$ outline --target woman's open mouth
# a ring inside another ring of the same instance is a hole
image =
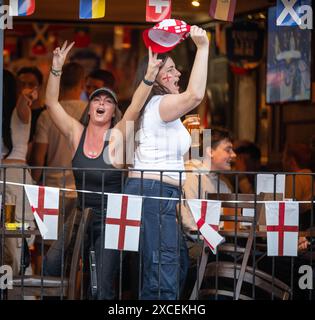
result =
[[[101,115],[105,113],[105,109],[101,108],[99,108],[96,110],[97,114]]]

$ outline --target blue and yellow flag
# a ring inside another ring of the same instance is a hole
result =
[[[80,19],[90,19],[103,18],[105,15],[105,0],[80,0]]]

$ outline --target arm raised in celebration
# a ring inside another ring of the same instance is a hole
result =
[[[177,94],[169,94],[164,96],[161,101],[159,110],[161,118],[164,122],[169,122],[177,119],[193,109],[200,104],[204,96],[206,87],[208,66],[209,44],[209,40],[207,36],[206,31],[196,26],[192,26],[190,32],[191,37],[197,48],[197,50],[187,88],[183,93]]]
[[[56,48],[53,52],[52,66],[47,85],[46,92],[46,99],[45,101],[47,109],[52,120],[56,126],[64,136],[66,136],[72,146],[73,143],[73,137],[76,131],[80,130],[81,124],[75,119],[68,114],[59,103],[60,78],[62,73],[62,68],[69,52],[75,43],[73,41],[68,47],[66,40],[61,49],[60,47]]]

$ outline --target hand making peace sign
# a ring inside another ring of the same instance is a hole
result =
[[[159,71],[160,67],[163,62],[163,60],[162,59],[158,59],[158,54],[156,53],[152,53],[151,47],[149,47],[148,50],[148,58],[149,56],[147,71],[146,75],[146,79],[150,81],[155,81],[157,75]]]
[[[74,44],[74,42],[72,42],[68,47],[67,45],[67,41],[65,41],[61,48],[59,47],[58,47],[53,51],[53,55],[52,68],[57,70],[61,70],[63,66],[67,56]]]

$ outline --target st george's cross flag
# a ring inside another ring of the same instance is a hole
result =
[[[234,18],[235,9],[236,5],[236,0],[211,0],[209,15],[213,18],[219,20],[228,21],[232,22]]]
[[[10,0],[9,5],[9,15],[12,16],[28,16],[34,13],[35,9],[35,0]]]
[[[285,202],[270,202],[265,204],[266,212],[267,240],[267,256],[297,256],[298,240],[299,209],[299,203],[291,201]]]
[[[189,206],[192,214],[200,232],[203,237],[213,253],[216,253],[216,248],[220,243],[224,241],[224,238],[218,233],[218,229],[220,221],[221,205],[221,201],[200,200],[194,199],[192,200],[186,200]]]
[[[27,196],[35,218],[37,224],[43,239],[48,240],[56,240],[58,237],[58,225],[59,203],[59,189],[57,188],[48,187],[40,186],[24,185],[25,191]]]
[[[165,19],[169,19],[171,16],[171,0],[146,0],[146,21],[149,22],[159,22]]]
[[[105,15],[105,0],[80,0],[80,19],[92,19],[103,18]]]
[[[128,251],[138,251],[139,247],[139,242],[141,219],[142,201],[142,197],[117,194],[110,194],[108,197],[107,210],[105,222],[105,249],[112,249]]]

